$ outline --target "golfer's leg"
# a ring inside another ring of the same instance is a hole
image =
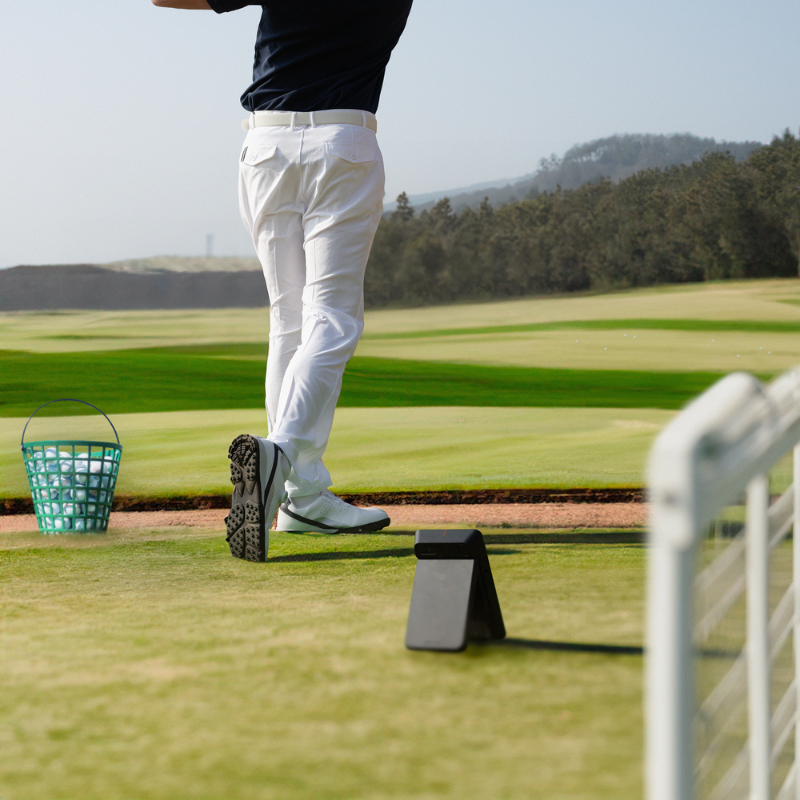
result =
[[[264,218],[258,232],[256,248],[265,276],[270,302],[270,327],[265,389],[267,414],[270,432],[275,429],[279,399],[283,382],[290,363],[301,343],[302,321],[302,295],[305,276],[305,265],[301,219],[299,214],[285,212]]]
[[[281,385],[288,366],[301,341],[302,313],[302,292],[305,281],[305,259],[303,247],[302,206],[298,201],[299,169],[296,162],[300,146],[299,134],[260,129],[249,131],[240,161],[239,180],[239,201],[241,216],[251,236],[264,273],[270,302],[270,331],[265,392],[269,429],[274,430]]]
[[[302,331],[301,343],[287,369],[281,388],[275,428],[271,430],[270,439],[285,449],[295,469],[287,485],[290,497],[314,494],[330,486],[331,479],[321,460],[327,444],[340,391],[345,365],[354,352],[363,329],[363,278],[371,246],[382,212],[383,184],[383,166],[374,136],[368,130],[361,151],[350,148],[346,152],[373,153],[373,158],[354,163],[333,154],[319,142],[314,188],[305,215],[306,286],[303,291]]]

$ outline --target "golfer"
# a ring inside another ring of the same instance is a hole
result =
[[[239,201],[242,218],[251,235],[264,272],[270,303],[270,326],[266,381],[266,402],[269,436],[239,435],[230,446],[232,505],[226,524],[231,554],[254,562],[267,560],[268,531],[277,510],[279,531],[351,532],[380,530],[391,522],[383,509],[350,506],[330,492],[331,476],[322,461],[330,433],[345,366],[354,352],[363,330],[363,278],[374,235],[382,214],[384,168],[376,137],[376,112],[387,62],[405,26],[413,0],[269,0],[260,4],[237,0],[152,0],[155,6],[228,12],[259,4],[262,10],[256,39],[253,81],[240,100],[250,116],[242,125],[248,130],[239,158]],[[249,328],[243,313],[242,329]]]

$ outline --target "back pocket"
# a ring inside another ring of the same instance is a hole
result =
[[[326,153],[335,156],[351,163],[362,163],[375,161],[377,156],[377,147],[362,144],[342,142],[326,142],[325,147]]]
[[[278,152],[277,146],[267,146],[251,145],[244,148],[240,159],[242,163],[251,166],[257,166],[266,162],[274,158]]]

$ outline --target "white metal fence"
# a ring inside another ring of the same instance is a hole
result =
[[[646,800],[688,800],[701,797],[800,800],[795,752],[800,751],[797,666],[800,661],[800,591],[795,590],[800,572],[800,550],[786,540],[790,532],[800,530],[800,370],[788,373],[766,386],[748,374],[733,373],[717,383],[692,403],[662,431],[651,452],[648,477],[650,512],[647,600],[646,687]],[[770,474],[791,451],[793,482],[782,492],[771,491]],[[737,499],[744,493],[742,515],[736,516]],[[720,513],[728,509],[729,519],[720,523]],[[703,682],[698,676],[704,661]]]

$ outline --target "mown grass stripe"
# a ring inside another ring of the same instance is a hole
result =
[[[108,413],[123,413],[234,408],[257,408],[263,406],[263,367],[257,361],[223,357],[225,348],[215,346],[213,357],[187,352],[187,348],[169,348],[47,354],[0,351],[0,372],[3,376],[0,417],[25,416],[42,403],[59,397],[77,397],[93,403]],[[659,372],[505,367],[366,357],[354,357],[347,366],[339,406],[349,407],[433,406],[678,408],[719,378],[723,372]],[[52,407],[53,413],[74,414],[78,411],[67,404]]]
[[[658,319],[636,318],[627,319],[576,320],[540,323],[529,323],[500,326],[466,327],[390,333],[365,334],[363,338],[369,340],[417,339],[472,335],[505,334],[567,330],[660,330],[716,333],[729,332],[762,333],[800,333],[800,322],[786,321],[719,320],[683,319]]]
[[[340,405],[370,407],[411,406],[578,407],[615,407],[677,409],[724,375],[708,372],[671,373],[613,370],[587,370],[504,367],[361,357],[352,359],[346,370]]]

